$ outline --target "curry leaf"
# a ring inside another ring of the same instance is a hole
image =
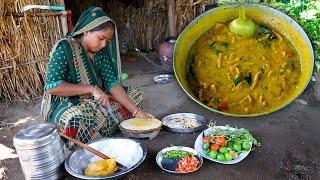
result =
[[[250,87],[252,83],[252,76],[251,72],[248,72],[244,79],[247,83]]]
[[[243,82],[243,76],[241,75],[239,76],[233,80],[234,86],[237,86],[242,80]]]

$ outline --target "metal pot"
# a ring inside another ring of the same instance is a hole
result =
[[[40,124],[34,125],[26,128],[19,131],[15,134],[13,139],[13,143],[16,149],[25,178],[26,179],[41,180],[45,179],[47,180],[60,179],[66,175],[63,165],[65,158],[62,141],[56,128],[54,123],[42,123]]]
[[[312,46],[308,37],[301,27],[292,19],[283,13],[270,7],[254,4],[245,4],[246,15],[259,24],[265,24],[274,29],[280,29],[286,37],[290,40],[297,50],[299,54],[301,63],[301,78],[299,83],[292,93],[290,98],[279,106],[264,112],[258,114],[240,115],[218,111],[204,104],[195,96],[190,87],[186,78],[187,70],[189,64],[188,59],[189,50],[199,37],[213,27],[218,22],[227,22],[237,18],[238,14],[239,5],[222,6],[222,7],[215,8],[204,13],[192,21],[179,36],[175,46],[173,59],[175,75],[180,85],[189,96],[200,105],[211,111],[217,112],[225,115],[236,116],[255,116],[267,114],[278,110],[286,106],[299,96],[304,90],[310,81],[312,74],[314,62],[314,58]]]

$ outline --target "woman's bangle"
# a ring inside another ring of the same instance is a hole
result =
[[[137,109],[132,113],[133,117],[135,117],[135,115],[142,109],[139,108]]]
[[[91,93],[92,95],[94,93],[97,87],[97,85],[95,85]]]

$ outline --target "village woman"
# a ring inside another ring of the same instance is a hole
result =
[[[96,136],[99,134],[104,137],[109,136],[116,130],[118,123],[131,117],[140,117],[144,118],[151,117],[151,114],[145,112],[141,109],[143,100],[141,92],[137,89],[121,86],[121,70],[118,43],[117,30],[114,22],[98,7],[91,7],[82,13],[77,23],[71,32],[54,46],[50,54],[50,58],[48,66],[44,97],[42,105],[42,114],[47,122],[54,122],[62,133],[66,135],[77,139],[84,143],[91,141]],[[73,149],[77,146],[69,141],[66,141],[67,148]]]

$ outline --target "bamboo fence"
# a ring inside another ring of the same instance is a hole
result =
[[[43,93],[43,85],[50,48],[63,35],[61,30],[60,15],[43,10],[31,11],[23,14],[19,13],[21,8],[25,5],[31,4],[54,5],[63,5],[63,2],[55,0],[2,0],[0,7],[0,47],[1,51],[0,56],[0,100],[18,100],[29,101],[38,97]]]
[[[141,7],[137,7],[133,4],[126,4],[119,0],[92,0],[88,1],[74,0],[65,0],[67,8],[72,10],[73,14],[73,21],[76,22],[82,11],[92,5],[99,6],[104,9],[107,13],[117,24],[119,31],[120,41],[121,39],[120,45],[126,47],[126,49],[131,50],[140,49],[152,51],[156,50],[161,42],[162,43],[168,36],[168,20],[166,0],[145,0]],[[197,16],[204,11],[205,7],[212,7],[212,5],[216,4],[217,0],[176,0],[177,30],[178,34]]]
[[[44,84],[49,52],[54,43],[63,36],[59,13],[50,12],[45,10],[32,10],[22,14],[19,12],[23,6],[31,4],[50,5],[66,5],[66,8],[72,10],[73,22],[76,22],[82,11],[91,6],[101,6],[116,23],[119,29],[120,43],[121,48],[129,50],[142,49],[151,51],[155,51],[168,35],[168,20],[166,0],[145,0],[143,5],[137,8],[134,4],[126,4],[118,0],[41,0],[1,0],[0,5],[0,47],[1,51],[0,56],[0,101],[4,100],[9,101],[13,100],[28,101],[40,97],[43,92],[43,84]],[[185,27],[185,26],[208,7],[216,2],[216,0],[176,0],[177,29],[178,35]]]

